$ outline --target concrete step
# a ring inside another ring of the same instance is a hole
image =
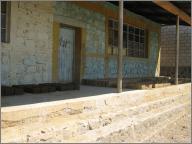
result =
[[[186,103],[171,108],[171,109],[166,110],[156,113],[150,113],[142,114],[142,116],[138,118],[137,116],[135,117],[127,117],[116,123],[112,123],[111,125],[104,127],[85,133],[85,134],[73,137],[68,140],[64,140],[63,142],[108,142],[106,143],[113,142],[122,142],[122,140],[126,140],[126,142],[138,142],[145,138],[149,133],[151,130],[155,128],[156,129],[160,127],[157,125],[164,124],[165,124],[164,121],[170,119],[168,120],[172,120],[183,115],[187,108],[188,110],[189,108],[190,103]]]
[[[143,113],[150,112],[159,112],[159,111],[167,109],[174,106],[185,102],[189,100],[190,96],[173,96],[175,97],[170,97],[162,99],[163,100],[154,101],[142,104],[142,105],[132,107],[128,107],[125,105],[118,107],[106,106],[105,109],[93,111],[90,111],[86,113],[83,113],[71,116],[67,118],[61,116],[57,117],[54,117],[48,121],[39,126],[39,122],[37,123],[32,124],[31,126],[27,125],[23,125],[15,127],[9,128],[3,130],[4,135],[5,135],[9,136],[2,139],[11,140],[10,138],[16,134],[18,134],[17,138],[18,137],[24,140],[21,140],[27,142],[27,135],[30,135],[30,138],[28,138],[28,142],[30,139],[36,139],[41,140],[41,137],[47,137],[44,135],[50,135],[50,133],[56,133],[63,130],[64,128],[65,133],[63,136],[66,138],[75,135],[79,135],[87,132],[88,131],[109,125],[117,121],[120,121],[122,118],[135,116],[140,115]],[[11,129],[13,129],[12,134],[10,133]],[[21,136],[25,135],[26,137],[21,138]],[[37,131],[38,127],[42,128]],[[42,129],[43,133],[41,131]]]
[[[19,125],[27,125],[31,123],[39,122],[39,121],[43,122],[43,120],[47,122],[49,119],[57,117],[66,117],[72,119],[77,117],[73,115],[79,115],[84,114],[88,116],[89,115],[96,115],[100,113],[101,114],[112,111],[116,111],[124,109],[124,107],[129,108],[136,108],[141,105],[144,104],[144,106],[150,104],[150,103],[154,104],[158,101],[159,101],[159,105],[157,106],[162,106],[163,102],[167,100],[171,100],[178,97],[182,97],[182,95],[180,96],[171,96],[156,98],[152,97],[147,95],[148,96],[143,97],[139,97],[135,96],[134,98],[132,97],[127,96],[126,98],[121,98],[124,100],[120,101],[120,99],[118,102],[116,101],[112,103],[110,99],[110,97],[104,106],[99,107],[95,108],[91,107],[84,107],[84,109],[72,109],[73,105],[76,105],[74,104],[69,104],[71,105],[66,104],[67,106],[67,108],[61,109],[60,110],[51,112],[47,114],[45,113],[44,115],[45,110],[42,112],[40,116],[33,116],[17,120],[8,120],[4,117],[6,117],[4,113],[1,115],[3,115],[1,123],[1,127],[3,128],[16,126]],[[161,101],[162,99],[162,103]]]
[[[191,93],[190,88],[191,90],[191,84],[181,84],[183,85],[164,87],[166,88],[159,88],[152,90],[136,90],[132,91],[124,92],[120,94],[113,93],[100,95],[96,96],[79,98],[74,99],[49,102],[35,104],[18,106],[8,107],[1,108],[1,113],[3,122],[4,121],[14,121],[18,124],[18,121],[23,121],[24,124],[26,122],[22,120],[30,121],[34,121],[32,120],[36,119],[36,121],[41,120],[42,116],[50,115],[50,114],[58,112],[58,113],[67,110],[65,114],[67,116],[74,114],[81,113],[85,110],[93,110],[110,105],[115,106],[123,105],[132,106],[136,106],[146,102],[153,101],[167,97],[169,97],[179,95],[185,95]]]
[[[124,123],[124,119],[128,118],[129,119],[135,122],[138,122],[138,119],[142,119],[148,115],[151,117],[154,115],[149,113],[160,113],[163,111],[170,109],[186,102],[186,101],[190,101],[190,96],[189,91],[190,87],[189,83],[184,85],[167,87],[168,88],[161,88],[153,90],[139,91],[135,91],[125,92],[121,94],[117,94],[105,95],[93,97],[81,98],[63,101],[59,101],[55,102],[38,104],[27,106],[10,107],[1,109],[2,120],[1,121],[2,142],[60,142],[66,140],[73,140],[75,136],[85,135],[90,132],[99,130],[109,126],[112,126],[119,123]]]

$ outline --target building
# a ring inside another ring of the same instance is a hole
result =
[[[66,83],[73,82],[79,86],[81,79],[92,79],[117,78],[117,72],[118,22],[118,5],[107,2],[16,2],[2,2],[2,24],[1,29],[2,33],[1,42],[1,84],[10,86],[13,85],[18,85],[61,82]],[[123,78],[129,78],[154,77],[159,76],[160,70],[160,43],[161,25],[140,15],[134,13],[125,9],[124,12],[124,19],[123,34],[124,38],[123,43]]]
[[[175,50],[176,45],[175,40],[176,42],[176,26],[172,25],[174,26],[165,26],[161,28],[161,71],[161,75],[174,77],[175,73],[175,54],[176,48]],[[191,27],[189,26],[180,26],[180,41],[179,60],[179,77],[184,78],[190,78],[191,76]]]
[[[191,83],[178,84],[179,42],[179,25],[191,25],[191,21],[190,17],[187,13],[191,10],[189,2],[179,2],[157,1],[145,2],[127,1],[119,0],[121,1],[101,2],[76,1],[74,2],[37,1],[31,2],[17,1],[9,2],[3,1],[1,6],[1,88],[2,92],[1,103],[1,139],[2,143],[11,143],[15,142],[20,143],[57,142],[72,143],[83,142],[118,142],[142,143],[149,142],[175,142],[188,143],[192,140],[189,135],[191,128],[190,122],[191,102]],[[164,85],[164,83],[152,82],[149,79],[164,78],[166,77],[160,77],[161,33],[161,25],[176,25],[177,36],[175,48],[176,50],[175,56],[175,83],[171,86]],[[125,87],[131,79],[135,81],[134,84],[138,84],[138,79],[143,81],[145,85],[154,85],[148,90],[123,89],[122,94],[122,84]],[[109,88],[86,86],[79,86],[86,80],[103,84],[106,80],[115,82],[114,88]],[[80,90],[63,91],[72,88]],[[155,88],[158,84],[164,88]],[[55,92],[57,89],[64,92]],[[30,93],[42,93],[35,95]],[[17,94],[17,96],[7,96]]]

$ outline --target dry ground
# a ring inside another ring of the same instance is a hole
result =
[[[175,122],[170,124],[164,129],[148,140],[145,142],[154,143],[154,142],[161,143],[191,143],[191,115],[185,115],[180,119]]]

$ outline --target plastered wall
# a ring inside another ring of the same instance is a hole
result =
[[[94,78],[92,79],[99,78],[103,78],[104,76],[104,67],[105,37],[105,19],[104,15],[102,15],[93,11],[88,10],[84,8],[82,8],[74,4],[65,2],[56,2],[55,4],[54,19],[56,21],[65,24],[77,27],[79,27],[83,29],[83,33],[81,34],[85,36],[85,37],[83,41],[84,47],[82,48],[83,54],[82,61],[83,69],[83,73],[82,78]]]
[[[53,22],[52,5],[50,1],[45,3],[41,2],[11,2],[11,16],[10,39],[10,43],[1,43],[1,84],[7,85],[20,84],[38,83],[45,82],[51,82],[51,69],[52,37],[52,20]]]
[[[159,50],[158,45],[158,34],[154,32],[150,32],[149,35],[149,58],[147,59],[140,59],[134,58],[124,57],[123,62],[123,76],[132,78],[135,77],[151,77],[158,76],[157,67],[158,61],[158,56]],[[117,58],[113,56],[110,56],[109,61],[109,77],[115,78],[116,76],[117,78]]]
[[[53,23],[56,22],[57,27],[59,23],[80,28],[82,31],[82,42],[81,65],[81,78],[95,79],[100,78],[116,77],[117,71],[117,65],[116,56],[111,56],[106,53],[107,49],[106,39],[107,41],[106,24],[107,19],[106,15],[92,10],[89,10],[71,2],[11,2],[11,32],[10,43],[1,43],[1,84],[6,85],[39,83],[54,82],[52,77],[54,72],[52,68],[56,69],[54,60],[53,59]],[[134,77],[157,76],[159,73],[158,69],[159,43],[159,34],[157,29],[156,31],[150,30],[149,33],[149,57],[148,59],[124,57],[124,62],[123,71],[124,77]],[[142,18],[140,22],[145,22],[155,27],[159,27],[152,22],[149,23],[147,19]],[[140,16],[135,15],[136,19],[140,17]],[[141,24],[147,26],[147,24],[143,23]],[[135,14],[131,14],[132,18]]]

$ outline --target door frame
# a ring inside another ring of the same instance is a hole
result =
[[[55,36],[56,38],[53,37],[53,65],[56,65],[56,67],[53,67],[52,71],[53,73],[53,81],[55,81],[59,82],[59,44],[60,28],[69,28],[74,30],[75,32],[75,36],[74,41],[75,41],[73,53],[73,58],[72,75],[72,82],[74,86],[74,89],[80,89],[80,81],[81,63],[81,58],[82,40],[82,29],[80,27],[76,27],[69,25],[61,23],[54,22],[56,23],[55,28],[53,25],[53,36]],[[54,44],[55,43],[57,44]]]

